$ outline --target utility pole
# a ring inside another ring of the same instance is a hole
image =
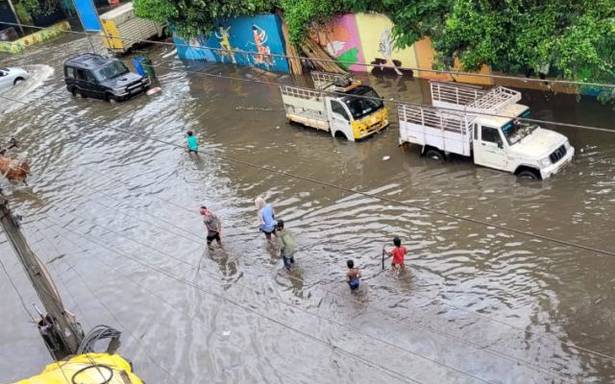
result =
[[[17,13],[13,4],[12,0],[8,0],[8,3],[11,10],[17,22],[19,28],[22,34],[22,36],[26,36],[25,35],[21,21]]]
[[[76,353],[79,346],[84,336],[81,326],[72,314],[65,309],[58,291],[45,266],[31,249],[21,231],[18,218],[11,213],[8,204],[8,200],[0,191],[0,223],[5,233],[7,238],[30,280],[47,314],[40,314],[40,320],[38,324],[39,331],[49,351],[54,359],[59,360]]]

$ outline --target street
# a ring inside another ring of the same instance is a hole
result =
[[[31,79],[24,89],[4,96],[28,103],[2,100],[1,141],[17,136],[33,167],[27,186],[2,185],[16,212],[23,216],[23,231],[52,274],[68,308],[77,315],[86,330],[102,322],[123,331],[121,353],[132,360],[139,375],[148,383],[395,383],[506,383],[615,382],[614,257],[501,229],[507,227],[613,252],[615,219],[615,134],[581,129],[549,127],[567,136],[578,152],[570,166],[546,181],[526,182],[504,172],[478,167],[462,157],[443,162],[421,157],[417,148],[399,148],[395,106],[390,104],[392,124],[382,133],[355,144],[286,122],[279,87],[253,81],[292,83],[292,78],[217,64],[187,66],[169,53],[173,47],[160,46],[144,48],[156,66],[162,92],[117,103],[72,97],[63,84],[62,63],[69,55],[89,50],[87,39],[62,39],[2,60],[2,66],[36,65],[42,80]],[[10,382],[38,373],[50,357],[8,281],[2,277],[0,305],[5,323],[0,333],[0,382]],[[548,100],[538,91],[522,91],[535,119],[613,128],[613,106],[559,94]],[[254,199],[263,193],[298,241],[297,268],[289,273],[257,227]],[[429,85],[424,80],[361,77],[385,97],[427,104]],[[381,268],[381,250],[397,235],[408,249],[406,275],[398,276]],[[37,299],[2,233],[0,237],[0,254],[29,307]],[[199,205],[205,204],[223,220],[223,248],[207,249]],[[353,259],[364,275],[361,291],[352,295],[344,281],[346,260]],[[181,148],[189,128],[198,134],[202,153],[196,158]],[[437,214],[434,210],[491,224],[497,228]],[[352,188],[385,198],[379,199],[347,191]],[[200,72],[246,80],[207,76]],[[286,172],[276,174],[260,167]]]

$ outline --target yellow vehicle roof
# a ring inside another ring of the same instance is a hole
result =
[[[119,355],[115,354],[112,355],[104,353],[91,353],[75,356],[69,359],[47,365],[41,374],[30,378],[19,381],[15,384],[99,384],[105,383],[112,384],[143,384],[143,381],[132,372],[131,364]]]

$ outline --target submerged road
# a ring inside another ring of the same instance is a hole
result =
[[[4,59],[2,65],[35,65],[35,79],[6,95],[28,103],[1,102],[0,138],[18,137],[32,162],[33,172],[28,187],[5,186],[15,211],[24,217],[23,228],[32,245],[49,266],[68,308],[77,315],[86,330],[101,322],[123,330],[122,354],[134,361],[137,372],[149,383],[396,383],[603,383],[615,381],[615,258],[506,231],[509,227],[610,251],[615,251],[615,134],[567,128],[557,130],[567,136],[578,151],[573,163],[549,181],[521,183],[509,174],[480,167],[458,158],[444,164],[420,157],[417,151],[398,148],[396,119],[386,132],[359,143],[347,143],[318,132],[286,123],[277,86],[199,76],[198,71],[248,79],[289,82],[289,78],[217,65],[188,67],[168,54],[169,47],[147,49],[157,68],[163,93],[116,104],[72,97],[63,86],[62,63],[68,55],[88,50],[87,40],[59,40],[15,58]],[[3,326],[0,330],[0,382],[10,382],[39,372],[50,358],[4,274],[0,281]],[[559,95],[547,101],[540,92],[526,92],[524,101],[538,119],[613,128],[614,111],[591,100]],[[256,230],[255,197],[264,193],[299,243],[296,271],[287,274],[275,251]],[[364,77],[383,96],[425,103],[429,97],[425,81]],[[398,234],[408,249],[408,274],[398,277],[380,267],[381,248]],[[204,203],[222,218],[224,249],[207,250],[198,206]],[[0,234],[0,256],[28,304],[38,301],[4,236]],[[250,167],[231,158],[388,198],[388,202]],[[351,257],[362,270],[365,285],[353,295],[344,282],[345,261]],[[183,145],[183,133],[190,128],[199,134],[203,153],[197,159],[163,141]],[[498,225],[489,227],[419,210],[420,206]]]

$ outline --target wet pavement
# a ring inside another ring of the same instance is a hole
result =
[[[149,383],[321,383],[334,382],[379,383],[409,382],[420,383],[603,383],[615,381],[614,258],[426,212],[422,207],[614,251],[615,135],[585,130],[558,128],[578,150],[574,162],[560,174],[543,182],[521,183],[509,174],[476,166],[460,158],[442,164],[419,156],[417,149],[399,149],[396,121],[383,133],[357,144],[336,140],[326,134],[286,123],[277,86],[206,76],[195,71],[252,80],[288,82],[289,78],[217,65],[188,67],[170,55],[171,47],[150,48],[163,92],[117,104],[71,97],[63,85],[61,64],[67,55],[88,50],[86,40],[53,42],[16,58],[4,59],[2,65],[48,65],[35,67],[38,81],[4,96],[26,101],[27,105],[4,101],[0,138],[18,137],[32,162],[33,172],[28,187],[5,186],[16,212],[24,217],[23,229],[40,256],[47,262],[67,305],[87,329],[104,322],[123,331],[122,355],[132,359],[139,374]],[[0,335],[0,381],[10,382],[39,372],[50,358],[5,276],[0,281],[3,326]],[[539,92],[524,95],[536,118],[613,128],[614,110],[589,100],[559,94],[548,101]],[[253,198],[264,193],[300,243],[295,271],[287,274],[274,250],[257,231]],[[428,97],[425,81],[366,78],[383,96],[424,103]],[[399,277],[381,269],[381,246],[397,234],[409,249],[407,274]],[[206,250],[198,206],[204,203],[222,218],[224,249]],[[28,304],[37,301],[19,264],[2,235],[0,254]],[[250,167],[244,161],[382,196],[397,203],[339,190]],[[351,294],[344,282],[345,261],[351,257],[362,270],[365,283],[358,294]],[[161,141],[183,145],[183,134],[188,128],[198,132],[204,153],[197,158]]]

